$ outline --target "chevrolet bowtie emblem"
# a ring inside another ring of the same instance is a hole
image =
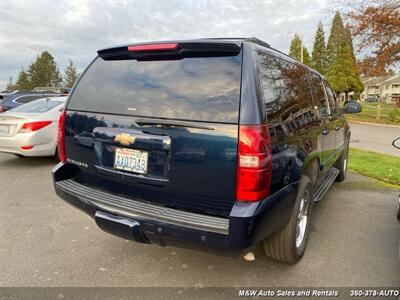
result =
[[[135,137],[125,133],[121,133],[116,135],[114,141],[122,145],[126,146],[130,145],[134,143],[136,138]]]

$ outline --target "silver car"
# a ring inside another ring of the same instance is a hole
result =
[[[58,119],[61,111],[64,106],[67,97],[53,97],[47,98],[39,99],[17,107],[0,115],[0,152],[10,153],[19,156],[56,156]]]

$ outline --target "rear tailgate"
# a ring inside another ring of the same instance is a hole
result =
[[[85,73],[71,95],[67,108],[65,136],[67,160],[82,168],[77,180],[117,194],[178,209],[227,217],[235,200],[236,166],[241,70],[240,48],[235,55],[218,53],[218,57],[197,57],[191,52],[190,57],[175,57],[173,61],[165,57],[158,57],[149,61],[144,59],[127,59],[119,54],[121,59],[108,60],[98,57]]]

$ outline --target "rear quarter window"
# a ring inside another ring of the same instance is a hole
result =
[[[313,73],[310,73],[310,77],[311,83],[313,89],[314,99],[316,104],[318,108],[319,116],[317,117],[322,118],[329,117],[331,114],[331,109],[329,105],[328,99],[326,97],[325,91],[322,79],[317,75]]]
[[[337,104],[336,97],[335,99],[334,93],[328,83],[324,80],[325,89],[327,94],[328,99],[331,111],[332,116],[333,115],[337,114],[338,109]]]
[[[302,65],[289,62],[281,58],[260,50],[256,50],[260,82],[263,93],[265,109],[268,121],[275,123],[281,123],[281,127],[296,128],[307,122],[307,119],[303,116],[313,111],[312,95],[307,75],[307,69]]]
[[[114,61],[106,61],[98,56],[82,77],[71,96],[68,105],[68,109],[72,110],[129,115],[189,120],[234,123],[238,123],[241,76],[241,55],[222,57],[187,58],[180,60],[152,61],[120,60]]]

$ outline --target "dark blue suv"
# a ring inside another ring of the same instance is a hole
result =
[[[55,191],[60,197],[93,217],[100,228],[113,234],[142,243],[201,248],[205,250],[237,255],[262,244],[268,257],[293,264],[303,256],[306,246],[313,203],[321,199],[335,180],[341,181],[345,179],[350,131],[340,109],[334,94],[326,81],[320,74],[254,38],[244,39],[207,39],[127,45],[101,50],[79,79],[71,94],[59,124],[58,149],[61,161],[53,170]],[[359,108],[357,103],[351,102],[345,105],[353,107],[349,111],[356,112]]]

